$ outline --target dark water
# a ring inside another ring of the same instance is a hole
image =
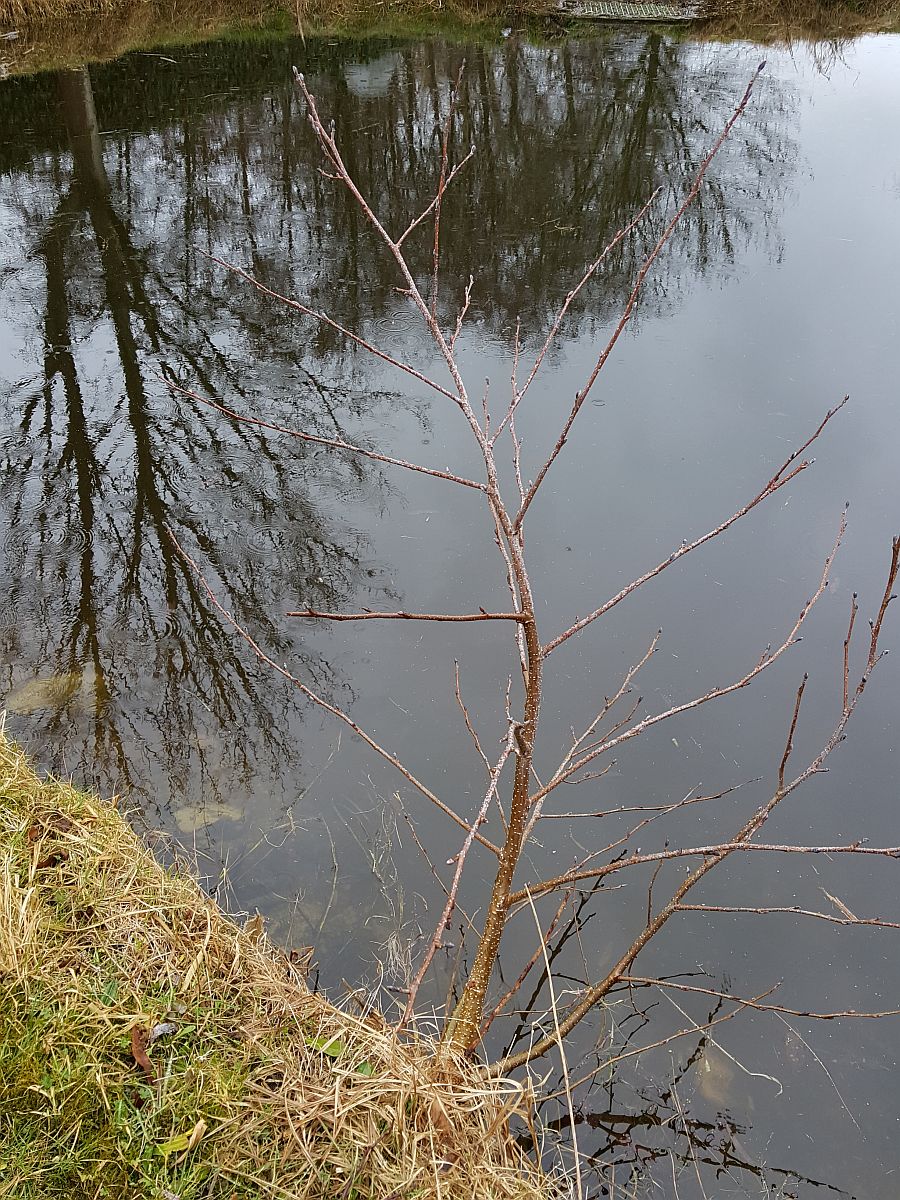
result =
[[[427,372],[440,370],[389,265],[348,197],[326,179],[288,77],[297,62],[335,124],[358,182],[394,230],[431,197],[448,85],[467,59],[452,152],[478,151],[443,212],[441,319],[452,325],[467,277],[476,279],[460,357],[475,394],[486,376],[503,404],[518,320],[531,355],[582,267],[658,185],[660,204],[578,300],[520,418],[525,476],[533,474],[617,317],[632,279],[761,57],[758,47],[690,44],[640,30],[537,48],[512,36],[499,47],[288,40],[202,46],[1,85],[2,333],[0,675],[9,731],[55,771],[129,799],[147,822],[193,847],[211,888],[235,909],[266,913],[276,941],[316,945],[320,980],[328,986],[396,987],[421,954],[443,900],[409,826],[446,877],[459,833],[324,714],[309,707],[224,625],[164,531],[198,558],[216,594],[273,657],[346,708],[463,814],[475,810],[484,784],[454,697],[454,660],[473,720],[491,749],[503,732],[503,692],[516,657],[501,628],[364,624],[321,627],[282,616],[295,607],[463,610],[507,604],[478,496],[229,420],[168,390],[164,377],[277,424],[369,443],[433,465],[478,472],[460,415],[333,333],[276,306],[210,261],[210,254],[241,264]],[[846,392],[853,399],[819,443],[815,468],[726,537],[687,559],[550,658],[539,771],[552,771],[572,725],[597,708],[662,624],[662,647],[642,677],[643,709],[654,712],[738,676],[786,632],[816,582],[848,497],[851,528],[803,644],[746,692],[666,724],[626,750],[606,778],[555,798],[553,812],[656,805],[746,782],[718,804],[687,808],[636,838],[643,850],[728,836],[772,787],[799,678],[811,674],[794,753],[805,764],[829,735],[840,703],[840,646],[854,589],[867,617],[877,605],[900,508],[896,461],[900,435],[900,142],[900,38],[867,38],[824,60],[804,49],[773,53],[756,96],[649,281],[645,296],[532,515],[530,555],[545,639],[749,498]],[[900,1022],[817,1022],[756,1012],[604,1070],[577,1095],[579,1149],[596,1155],[597,1186],[617,1197],[897,1195]],[[637,962],[641,975],[702,971],[687,982],[754,997],[783,980],[772,1001],[803,1010],[900,1008],[897,933],[780,916],[693,915],[676,918]],[[770,841],[898,843],[899,666],[889,657],[871,683],[848,744],[766,826]],[[784,905],[900,920],[894,861],[748,854],[713,872],[697,898],[708,904]],[[646,917],[648,876],[627,877],[580,905],[555,957],[562,1003],[606,967]],[[573,1077],[613,1055],[709,1020],[713,998],[660,992],[619,995],[570,1044]],[[635,816],[545,822],[527,868],[540,879],[624,832]],[[546,996],[520,993],[524,1016],[494,1025],[495,1048],[546,1024]],[[427,999],[442,1004],[467,953],[458,928],[436,968]],[[510,928],[502,962],[507,983],[536,942],[527,911]],[[462,907],[476,917],[491,862],[473,855]],[[408,243],[413,269],[426,279],[432,255],[429,234]],[[554,1100],[543,1106],[548,1126],[568,1122]],[[679,878],[681,867],[660,873],[654,896]]]

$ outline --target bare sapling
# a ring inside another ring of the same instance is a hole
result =
[[[759,837],[775,808],[818,773],[843,737],[883,652],[878,647],[898,573],[900,537],[893,540],[883,596],[869,627],[864,664],[856,675],[850,668],[858,605],[854,597],[842,652],[835,660],[842,700],[839,718],[812,759],[793,769],[792,755],[806,687],[804,676],[786,718],[785,742],[771,791],[750,817],[720,841],[647,853],[630,849],[638,832],[651,821],[691,805],[720,799],[735,789],[708,796],[691,796],[641,815],[631,830],[555,877],[523,879],[523,852],[540,821],[583,814],[544,814],[545,802],[560,786],[597,779],[609,769],[612,753],[656,726],[748,687],[790,652],[825,590],[846,528],[846,510],[840,517],[833,546],[810,595],[784,631],[737,678],[643,716],[631,698],[636,678],[659,648],[658,633],[596,711],[587,717],[545,782],[536,779],[535,752],[540,736],[545,671],[552,653],[677,562],[718,537],[798,479],[814,462],[808,453],[847,400],[838,402],[756,493],[704,533],[684,543],[616,593],[561,630],[542,630],[529,567],[528,517],[610,355],[634,314],[645,280],[703,187],[708,168],[746,109],[765,63],[760,65],[675,211],[640,267],[619,318],[531,481],[523,478],[516,418],[575,300],[619,244],[639,225],[656,199],[655,193],[589,264],[564,299],[533,362],[525,368],[520,331],[516,329],[510,392],[502,411],[493,414],[486,392],[474,400],[463,376],[456,348],[472,301],[473,279],[464,284],[453,329],[445,331],[439,318],[441,208],[447,191],[463,172],[475,149],[449,165],[458,81],[451,93],[440,149],[438,182],[432,201],[400,231],[389,230],[361,192],[345,162],[333,125],[324,120],[302,74],[295,71],[296,85],[326,163],[323,174],[349,193],[396,267],[400,290],[413,306],[448,375],[446,384],[293,298],[278,293],[244,269],[225,262],[219,264],[272,299],[337,332],[457,409],[479,453],[479,479],[409,461],[364,445],[280,427],[171,383],[173,390],[215,409],[230,420],[261,426],[332,450],[427,476],[479,496],[494,536],[498,566],[509,594],[509,607],[501,611],[440,612],[394,611],[329,612],[306,608],[287,616],[322,621],[495,622],[510,640],[520,683],[507,691],[506,726],[496,756],[486,754],[461,698],[457,676],[456,698],[488,781],[475,813],[460,813],[342,710],[272,659],[239,622],[220,605],[195,561],[182,550],[220,614],[238,631],[258,657],[291,682],[309,700],[346,725],[418,793],[464,831],[438,922],[409,988],[401,1026],[413,1017],[418,993],[453,916],[467,862],[472,851],[492,861],[492,882],[471,965],[443,1027],[442,1044],[448,1053],[471,1053],[537,962],[550,963],[546,953],[565,909],[577,894],[613,874],[681,858],[693,866],[663,903],[654,905],[651,891],[644,925],[619,952],[612,967],[563,1010],[554,1009],[554,1031],[492,1065],[491,1071],[504,1074],[549,1051],[617,986],[671,986],[631,972],[637,957],[675,914],[690,911],[793,911],[810,917],[888,926],[891,922],[793,909],[718,907],[689,903],[690,894],[705,876],[732,855],[828,853],[900,857],[900,847],[783,845],[763,842]],[[560,903],[536,950],[499,1001],[488,1000],[504,932],[511,915],[526,907],[539,919],[533,902],[554,893]],[[408,239],[427,228],[434,248],[428,280],[417,280],[404,251]],[[494,842],[481,832],[493,805],[502,811],[502,839]],[[791,1011],[762,1001],[698,988],[746,1007]],[[501,485],[500,450],[512,455],[514,484]]]

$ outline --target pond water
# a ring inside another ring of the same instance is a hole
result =
[[[335,124],[355,178],[395,231],[432,197],[449,86],[466,60],[450,154],[476,153],[443,205],[438,315],[451,328],[470,274],[475,282],[459,355],[474,394],[486,378],[504,406],[518,322],[526,361],[585,265],[658,186],[659,202],[575,302],[519,418],[525,478],[534,474],[619,315],[634,276],[763,56],[753,44],[705,45],[634,28],[536,46],[514,32],[498,45],[262,37],[130,55],[113,63],[0,83],[0,370],[5,398],[0,419],[0,693],[9,731],[48,768],[129,802],[147,825],[188,846],[213,891],[234,910],[265,913],[274,941],[316,947],[317,979],[330,990],[376,988],[388,1008],[423,952],[444,900],[419,843],[445,881],[462,835],[399,776],[256,657],[222,619],[166,533],[199,561],[215,595],[277,662],[342,706],[463,815],[476,811],[484,780],[454,695],[454,662],[471,718],[490,751],[504,734],[504,691],[517,656],[503,625],[318,624],[284,617],[288,609],[465,611],[509,605],[481,498],[451,485],[234,421],[168,388],[167,379],[270,423],[365,443],[429,465],[478,474],[471,438],[454,407],[333,332],[264,297],[211,259],[235,262],[431,375],[441,369],[390,264],[347,194],[326,177],[289,76],[296,63]],[[816,466],[722,538],[687,557],[550,658],[537,772],[552,771],[573,725],[595,711],[662,625],[662,646],[641,676],[642,711],[655,712],[738,677],[786,633],[817,581],[849,498],[850,525],[827,591],[797,646],[748,690],[670,721],[625,749],[607,775],[553,799],[554,813],[658,806],[743,783],[742,789],[647,826],[635,840],[643,851],[728,837],[773,787],[800,678],[811,673],[794,749],[804,766],[827,739],[840,710],[841,646],[854,590],[865,618],[876,611],[900,514],[900,241],[900,36],[878,36],[831,53],[772,51],[754,98],[653,272],[638,308],[531,515],[528,548],[545,639],[748,500],[847,392],[852,398],[816,444]],[[578,1147],[595,1157],[596,1195],[897,1196],[900,1019],[816,1022],[783,1014],[750,1012],[604,1070],[576,1092]],[[638,960],[636,971],[751,997],[803,1011],[900,1008],[898,932],[776,915],[691,913],[675,918]],[[897,844],[900,667],[888,657],[871,682],[847,743],[766,825],[771,842]],[[879,858],[747,854],[727,860],[693,896],[707,905],[787,906],[900,921],[897,863]],[[564,914],[555,962],[561,1004],[604,970],[646,917],[649,875],[623,875]],[[571,1040],[571,1074],[729,1011],[707,995],[643,990],[619,995]],[[526,865],[535,880],[556,873],[640,820],[633,813],[544,822]],[[546,997],[534,979],[490,1032],[494,1051],[546,1027]],[[442,1005],[467,959],[460,914],[421,1002]],[[534,919],[526,909],[503,942],[505,985],[535,947]],[[461,907],[477,922],[491,859],[473,852]],[[431,276],[432,230],[407,242],[417,277]],[[672,863],[654,882],[657,898],[684,873]],[[542,1108],[548,1128],[569,1122],[556,1099]],[[900,646],[896,613],[883,645]]]

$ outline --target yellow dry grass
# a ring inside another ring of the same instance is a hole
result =
[[[433,35],[496,40],[513,12],[517,19],[528,20],[546,11],[546,0],[519,0],[513,8],[504,0],[257,0],[176,0],[175,4],[158,0],[0,0],[0,31],[13,30],[18,36],[0,44],[0,76],[25,75],[107,61],[134,50],[184,46],[215,38],[243,39],[301,33],[304,37],[322,35],[415,37]]]
[[[550,1188],[509,1137],[508,1118],[525,1109],[525,1097],[511,1081],[488,1082],[473,1064],[440,1060],[427,1038],[401,1042],[376,1014],[352,1016],[311,992],[290,962],[253,929],[237,927],[187,876],[161,866],[114,806],[53,779],[40,780],[21,751],[5,739],[0,722],[0,1196],[22,1200],[86,1198],[325,1198],[539,1200]]]
[[[698,32],[712,41],[751,40],[758,43],[789,46],[799,42],[806,43],[827,62],[830,48],[839,51],[841,42],[864,34],[893,31],[900,27],[900,0],[706,0],[705,8],[706,18]]]

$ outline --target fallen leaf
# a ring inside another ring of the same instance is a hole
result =
[[[196,1123],[188,1139],[188,1143],[183,1156],[177,1161],[182,1161],[186,1154],[193,1150],[203,1137],[207,1129],[207,1123],[201,1118]]]
[[[131,1031],[131,1051],[136,1063],[144,1072],[149,1079],[155,1079],[156,1075],[154,1066],[146,1052],[148,1043],[146,1031],[136,1024]]]
[[[161,1153],[166,1155],[176,1152],[184,1151],[188,1148],[190,1133],[181,1133],[170,1139],[164,1143],[159,1144],[157,1148]]]
[[[206,1132],[208,1127],[204,1119],[199,1119],[191,1131],[179,1133],[164,1143],[159,1144],[157,1148],[159,1152],[166,1155],[181,1152],[185,1155],[195,1148]]]
[[[244,811],[232,805],[222,803],[208,805],[200,809],[190,806],[183,806],[174,811],[174,815],[177,826],[182,833],[191,834],[220,821],[238,822],[244,818]]]
[[[433,1126],[445,1139],[446,1148],[440,1156],[439,1169],[443,1172],[449,1170],[459,1157],[454,1145],[455,1139],[455,1133],[453,1125],[439,1100],[435,1098],[432,1102],[430,1108],[430,1118]]]

